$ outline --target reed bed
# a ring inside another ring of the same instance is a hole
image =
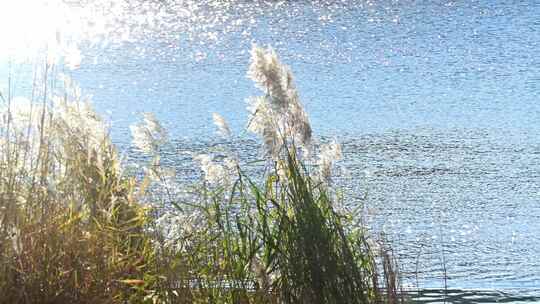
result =
[[[108,129],[76,85],[64,76],[60,86],[53,79],[52,67],[48,65],[31,99],[14,98],[3,92],[0,115],[0,303],[365,303],[400,302],[398,278],[392,258],[385,254],[380,255],[369,245],[367,232],[350,211],[332,182],[333,164],[342,156],[339,144],[314,145],[308,117],[304,111],[289,68],[281,63],[274,51],[254,46],[248,75],[263,92],[262,96],[252,98],[249,105],[250,117],[247,128],[262,140],[261,160],[256,174],[231,151],[223,150],[219,154],[192,155],[199,164],[202,178],[188,185],[178,183],[173,168],[168,168],[160,162],[160,152],[167,139],[167,133],[153,115],[147,113],[141,122],[132,127],[134,149],[151,159],[142,169],[142,177],[126,169],[130,165],[122,162],[108,134]],[[215,113],[214,120],[222,137],[230,136],[231,131],[222,117]],[[383,264],[377,263],[377,256],[383,257]]]

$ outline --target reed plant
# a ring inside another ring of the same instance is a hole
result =
[[[2,109],[0,164],[0,288],[2,296],[0,302],[7,303],[29,303],[114,302],[131,296],[131,288],[121,281],[141,275],[150,259],[150,239],[144,235],[144,227],[148,219],[145,207],[137,203],[134,197],[134,178],[123,177],[115,148],[106,133],[106,128],[81,95],[80,90],[67,82],[68,86],[62,96],[43,96],[43,102],[33,102],[21,98],[4,102]]]
[[[396,281],[391,263],[383,263],[384,271],[380,274],[374,251],[369,245],[366,231],[345,206],[345,197],[337,194],[332,181],[333,164],[341,157],[340,147],[336,142],[321,146],[313,145],[312,132],[308,117],[303,108],[289,68],[281,63],[274,51],[254,46],[248,75],[265,94],[249,100],[250,118],[247,129],[262,139],[261,161],[254,165],[239,158],[234,151],[224,150],[219,157],[211,154],[193,155],[202,173],[201,179],[189,185],[178,183],[173,169],[161,164],[160,153],[167,140],[167,132],[152,114],[146,114],[142,122],[131,127],[135,150],[150,157],[151,161],[145,165],[143,175],[128,174],[108,134],[108,129],[75,85],[66,78],[60,92],[45,89],[51,84],[45,79],[40,98],[30,100],[5,98],[1,109],[0,136],[0,303],[362,303],[397,302]],[[230,136],[231,131],[224,119],[215,113],[214,120],[222,136]],[[391,286],[392,293],[383,296],[384,286]]]

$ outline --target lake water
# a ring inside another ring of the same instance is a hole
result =
[[[325,138],[336,137],[343,145],[345,159],[342,163],[355,177],[347,185],[352,196],[360,197],[367,193],[365,217],[374,231],[384,231],[398,255],[407,284],[422,289],[444,287],[445,268],[448,287],[452,289],[497,290],[540,295],[540,2],[536,1],[265,1],[133,1],[130,8],[120,6],[104,14],[111,30],[106,38],[80,44],[83,60],[80,68],[70,73],[86,92],[92,94],[96,108],[112,122],[114,139],[123,149],[129,146],[129,125],[139,119],[142,112],[154,112],[169,130],[178,150],[191,150],[212,143],[215,137],[210,113],[217,112],[227,119],[236,133],[241,135],[246,122],[245,98],[259,94],[246,74],[251,44],[272,45],[292,70],[316,135]],[[256,145],[249,141],[237,147],[250,152]],[[2,62],[3,74],[7,65]]]

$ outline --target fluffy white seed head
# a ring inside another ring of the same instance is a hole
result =
[[[342,154],[341,145],[334,141],[332,143],[326,144],[321,146],[321,150],[319,156],[318,162],[319,170],[320,179],[327,182],[331,181],[333,164],[337,161],[341,160]]]
[[[285,110],[287,107],[291,99],[289,95],[293,94],[295,90],[292,80],[292,74],[287,66],[281,64],[274,50],[270,48],[265,50],[254,45],[251,52],[251,63],[248,72],[248,76],[256,83],[259,88],[269,95],[271,105],[277,110]]]
[[[151,154],[155,154],[160,146],[167,142],[167,133],[166,131],[152,113],[147,113],[143,114],[143,122],[130,126],[131,131],[133,139],[133,143],[137,149],[145,153]]]
[[[89,100],[78,99],[71,101],[69,101],[61,97],[53,97],[54,122],[56,127],[69,134],[78,134],[81,140],[85,141],[89,148],[97,151],[103,142],[108,138],[107,129],[104,122],[93,110]]]
[[[226,137],[230,137],[231,135],[231,131],[228,124],[224,118],[220,115],[218,113],[214,113],[212,114],[214,123],[217,127],[218,128],[218,132],[221,136]]]
[[[217,185],[221,184],[223,185],[227,184],[230,179],[231,174],[228,167],[218,163],[214,162],[212,157],[206,154],[200,154],[195,157],[195,160],[199,162],[201,170],[203,171],[205,180],[211,185]],[[226,163],[226,165],[230,165],[230,163]]]
[[[23,157],[17,157],[17,163],[11,163],[15,168],[25,170],[35,170],[35,162],[40,159],[45,148],[50,151],[50,155],[66,155],[72,153],[85,153],[88,159],[100,166],[106,158],[110,156],[112,144],[108,135],[108,129],[104,121],[99,118],[92,108],[89,98],[83,98],[79,88],[69,80],[63,96],[51,96],[49,104],[36,103],[24,98],[13,98],[9,107],[0,105],[0,134],[4,135],[4,139],[17,147],[17,152]],[[59,164],[55,169],[56,173],[62,174],[66,172],[67,168]],[[0,149],[0,159],[4,157],[5,149]],[[9,121],[9,132],[3,132],[6,126]],[[11,149],[11,154],[15,150]]]
[[[200,230],[204,224],[204,216],[198,208],[189,208],[189,210],[185,210],[182,212],[170,210],[164,210],[163,214],[157,218],[156,222],[157,230],[163,235],[166,246],[180,252],[180,251],[184,252],[191,247],[190,238],[193,234]]]
[[[269,106],[264,97],[256,97],[249,100],[248,109],[251,115],[250,120],[247,127],[248,131],[252,132],[260,136],[263,142],[263,146],[266,154],[271,156],[272,158],[277,159],[279,152],[284,144],[284,136],[280,133],[280,129],[275,120],[272,109]]]
[[[250,99],[248,107],[250,114],[250,121],[248,125],[248,130],[262,137],[266,149],[275,159],[283,145],[292,143],[296,146],[308,150],[311,144],[312,130],[307,116],[300,101],[294,82],[292,73],[288,67],[280,62],[274,50],[260,48],[254,45],[251,51],[251,63],[247,74],[266,95]]]

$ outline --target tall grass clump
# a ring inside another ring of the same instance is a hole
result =
[[[365,230],[345,206],[344,198],[334,189],[332,181],[333,164],[341,158],[341,146],[335,142],[315,147],[309,120],[303,108],[289,68],[281,63],[273,50],[254,47],[248,74],[265,95],[248,99],[249,120],[246,128],[262,140],[262,159],[254,171],[251,163],[242,163],[236,153],[225,148],[213,154],[194,155],[194,160],[199,163],[203,174],[201,183],[182,193],[179,198],[169,199],[168,209],[157,220],[166,248],[173,249],[164,265],[191,265],[183,272],[172,273],[168,285],[181,282],[182,288],[176,290],[180,299],[198,299],[202,302],[223,303],[354,303],[397,302],[395,281],[385,280],[384,273],[392,273],[392,264],[385,262],[381,280],[373,251],[368,244]],[[163,185],[167,175],[159,164],[159,157],[155,156],[150,170],[158,184]],[[231,137],[231,130],[221,116],[214,114],[214,121],[223,137]],[[155,121],[135,130],[134,138],[142,138],[142,130],[157,129]],[[147,142],[155,142],[155,136],[148,136]],[[149,130],[146,134],[160,134]],[[149,154],[156,155],[158,151],[154,150]],[[383,289],[390,291],[383,296]]]
[[[149,239],[144,236],[143,228],[147,221],[146,209],[134,200],[134,180],[122,175],[117,153],[108,136],[106,127],[80,93],[79,89],[66,80],[66,91],[61,95],[43,94],[38,103],[22,98],[5,101],[1,108],[0,149],[0,303],[104,303],[120,301],[131,295],[130,288],[121,281],[143,275],[149,256]]]
[[[341,146],[335,142],[321,145],[315,144],[309,119],[302,105],[289,68],[281,63],[273,50],[253,46],[248,75],[262,91],[264,95],[248,99],[249,120],[246,129],[262,140],[261,161],[247,162],[225,146],[206,154],[192,154],[200,169],[201,178],[189,184],[179,183],[174,169],[162,164],[160,153],[167,142],[167,132],[152,114],[146,114],[141,122],[132,126],[134,151],[146,155],[150,161],[144,166],[142,174],[125,169],[108,135],[107,127],[90,106],[77,87],[67,79],[60,95],[44,89],[38,102],[20,99],[5,98],[0,125],[0,279],[1,303],[364,303],[399,302],[396,292],[397,280],[388,257],[379,268],[374,250],[369,246],[366,231],[347,207],[344,196],[336,190],[332,180],[334,163],[341,158]],[[220,136],[232,138],[231,130],[221,115],[213,114]]]

